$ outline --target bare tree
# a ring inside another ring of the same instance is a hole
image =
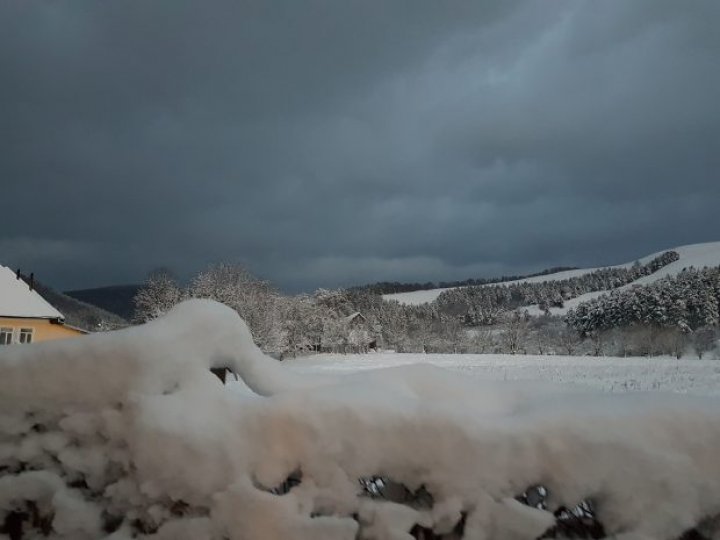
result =
[[[699,359],[702,359],[704,354],[710,351],[717,346],[718,338],[718,329],[708,326],[704,326],[695,331],[692,336],[692,345]]]
[[[554,337],[557,332],[557,329],[560,325],[565,326],[558,318],[546,314],[541,316],[532,318],[528,323],[531,333],[529,340],[534,346],[539,355],[543,355],[553,351],[556,341]]]
[[[667,327],[659,330],[654,340],[655,345],[654,350],[654,354],[666,354],[675,356],[679,360],[690,346],[690,337],[687,331],[682,330],[678,328]]]
[[[597,357],[605,354],[605,343],[606,337],[605,333],[599,330],[595,330],[588,333],[588,337],[592,348],[592,354]]]
[[[506,316],[501,339],[503,346],[503,351],[512,354],[516,354],[520,352],[525,353],[526,339],[528,335],[528,321],[527,313],[522,313],[518,311],[513,311]]]
[[[449,349],[454,353],[462,352],[466,350],[469,340],[467,331],[455,317],[451,317],[447,318],[443,317],[440,322],[441,326],[442,336],[448,343]]]
[[[566,355],[573,355],[582,342],[582,339],[578,332],[569,327],[565,326],[558,330],[556,337],[558,344]]]
[[[492,332],[486,328],[477,328],[471,330],[469,334],[469,343],[470,351],[472,352],[481,354],[491,352],[495,344]]]

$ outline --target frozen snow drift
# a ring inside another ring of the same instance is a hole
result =
[[[230,309],[210,301],[193,300],[179,305],[163,318],[139,327],[55,343],[9,346],[0,353],[0,538],[199,540],[204,539],[401,539],[433,533],[442,538],[491,539],[530,539],[567,533],[562,524],[574,515],[572,508],[590,508],[602,534],[617,538],[674,539],[691,529],[717,539],[720,510],[720,402],[716,398],[653,394],[614,395],[557,388],[540,384],[481,381],[430,365],[406,366],[347,375],[294,373],[257,350],[243,321]],[[211,366],[230,366],[254,392],[239,392],[223,385],[208,371]]]

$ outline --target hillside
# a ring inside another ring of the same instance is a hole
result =
[[[66,322],[71,325],[90,331],[94,331],[111,329],[123,327],[128,325],[127,320],[115,314],[57,291],[43,284],[36,281],[35,286],[36,291],[48,302],[62,313],[65,317]]]
[[[684,268],[693,267],[697,268],[720,265],[720,242],[712,242],[670,248],[679,254],[680,259],[662,268],[653,274],[642,277],[625,287],[642,284],[648,284],[664,277],[676,275]],[[494,285],[505,285],[525,283],[539,283],[551,281],[558,281],[580,276],[605,268],[629,268],[637,261],[632,261],[620,265],[572,270],[517,280],[497,283]],[[385,300],[396,300],[405,305],[419,305],[429,303],[437,299],[448,288],[383,295]],[[566,302],[563,308],[552,308],[552,314],[563,314],[584,301],[603,295],[605,291],[599,291],[582,295]],[[658,252],[638,259],[641,264],[646,263],[662,253]],[[541,312],[533,306],[528,309],[532,314]]]
[[[120,285],[78,290],[66,291],[65,294],[83,302],[96,306],[119,316],[128,321],[132,319],[134,312],[134,308],[133,299],[142,285],[131,284],[129,285]]]

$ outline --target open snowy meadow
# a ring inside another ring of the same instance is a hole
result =
[[[720,359],[701,360],[690,358],[677,359],[669,357],[630,357],[626,358],[608,357],[475,354],[398,354],[386,352],[362,354],[324,354],[285,360],[286,365],[295,371],[302,373],[351,373],[363,370],[420,364],[429,364],[465,374],[481,380],[504,381],[538,381],[567,384],[607,392],[649,391],[672,392],[700,395],[720,395]]]

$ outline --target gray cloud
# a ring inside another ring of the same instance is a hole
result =
[[[559,264],[619,263],[673,245],[718,239],[720,184],[713,176],[720,167],[720,72],[716,68],[720,39],[712,26],[720,14],[720,4],[711,0],[683,4],[665,0],[525,2],[195,2],[156,1],[50,3],[32,0],[0,4],[0,19],[7,22],[0,36],[0,179],[3,204],[0,264],[29,267],[56,287],[70,288],[140,280],[153,266],[171,266],[183,277],[219,260],[240,261],[289,290],[380,280],[443,280],[536,270]]]

